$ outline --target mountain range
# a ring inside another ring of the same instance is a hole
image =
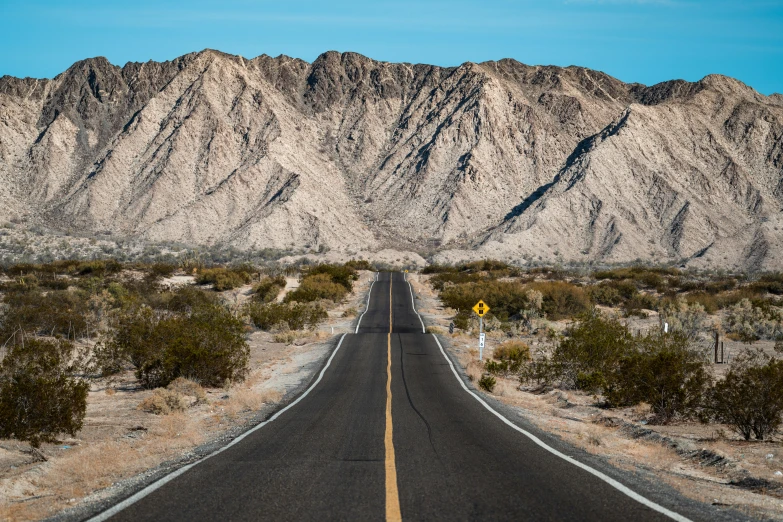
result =
[[[129,63],[120,68],[99,57],[80,61],[53,79],[0,77],[0,219],[65,231],[196,245],[230,245],[241,249],[298,248],[352,252],[389,248],[431,253],[439,262],[488,257],[521,261],[648,262],[762,270],[783,269],[783,95],[764,96],[736,79],[711,74],[698,82],[675,80],[651,86],[624,83],[604,73],[580,67],[529,66],[510,59],[448,67],[381,62],[353,53],[326,52],[311,63],[287,56],[246,58],[207,50],[164,62]]]

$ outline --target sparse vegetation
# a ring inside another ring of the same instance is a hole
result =
[[[212,284],[215,291],[225,291],[240,287],[251,282],[253,273],[252,267],[244,265],[234,267],[220,267],[206,268],[199,270],[196,278],[196,282],[201,285]]]
[[[305,328],[313,328],[322,320],[329,316],[324,307],[319,304],[307,303],[271,303],[262,305],[253,303],[246,307],[245,311],[255,326],[263,330],[269,331],[274,329],[279,331],[294,330],[301,330]]]
[[[321,264],[310,267],[302,277],[299,288],[289,293],[284,300],[288,303],[293,302],[305,303],[323,300],[328,300],[336,303],[341,301],[353,288],[353,283],[358,277],[356,270],[346,265]]]

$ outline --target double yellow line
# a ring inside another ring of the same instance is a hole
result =
[[[392,309],[392,277],[390,281],[389,306],[390,307],[389,320],[389,332],[387,338],[387,375],[386,398],[385,455],[386,512],[386,521],[401,521],[401,514],[398,488],[394,446],[393,441],[392,406],[392,396],[391,383],[392,379],[391,364],[391,337],[393,320]]]

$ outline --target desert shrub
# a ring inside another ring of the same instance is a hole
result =
[[[323,299],[338,302],[342,300],[349,291],[346,287],[339,283],[335,282],[329,274],[325,273],[310,275],[301,280],[299,288],[287,294],[284,300],[286,302],[292,302],[294,301],[304,303],[322,300]]]
[[[602,391],[607,385],[621,359],[633,349],[633,339],[627,328],[615,319],[605,318],[596,312],[585,316],[568,332],[568,336],[559,343],[552,354],[550,373],[568,388],[576,388],[591,392]]]
[[[15,438],[28,441],[36,448],[43,442],[54,442],[58,433],[67,433],[73,436],[81,429],[86,410],[86,401],[89,384],[73,376],[74,369],[70,365],[75,347],[67,341],[27,338],[22,342],[10,346],[0,366],[0,438]]]
[[[73,270],[77,276],[96,276],[101,277],[106,275],[119,273],[123,268],[122,264],[115,260],[95,260],[93,261],[86,261],[78,262],[73,269]]]
[[[719,293],[715,295],[715,300],[719,309],[727,309],[737,304],[746,299],[754,302],[763,296],[757,289],[751,287],[745,286],[732,291]]]
[[[353,290],[353,282],[358,279],[358,275],[355,269],[347,265],[319,264],[308,269],[303,279],[322,274],[328,275],[331,281],[342,286],[349,292]]]
[[[608,306],[615,306],[621,303],[623,299],[617,288],[612,285],[604,283],[596,285],[589,288],[588,293],[591,299],[597,304]]]
[[[365,260],[358,260],[352,259],[344,264],[345,266],[353,270],[365,270],[370,271],[375,270],[373,266],[369,261]]]
[[[184,399],[181,394],[176,391],[164,388],[158,388],[153,391],[151,395],[139,403],[137,407],[140,410],[158,415],[166,415],[175,412],[184,411],[186,407]]]
[[[485,363],[485,370],[489,373],[495,375],[501,375],[518,374],[526,363],[530,362],[530,349],[528,345],[520,341],[509,340],[496,347],[493,353],[493,359],[488,359]]]
[[[725,328],[728,333],[735,334],[741,341],[750,342],[761,339],[776,339],[783,334],[783,314],[776,308],[752,302],[748,299],[744,299],[728,309],[726,319]]]
[[[252,272],[244,267],[233,268],[217,267],[207,268],[199,270],[196,279],[197,284],[203,285],[211,283],[216,291],[224,291],[234,289],[250,282],[252,278]]]
[[[154,294],[154,299],[147,298],[147,303],[155,308],[180,313],[190,313],[198,308],[216,306],[220,303],[219,298],[212,293],[209,293],[197,288],[190,286],[183,286],[171,292],[158,292]]]
[[[701,306],[704,312],[711,314],[717,312],[720,308],[720,303],[716,296],[707,292],[693,292],[680,297],[680,299],[684,299],[689,305],[697,304]]]
[[[483,375],[478,382],[480,388],[490,393],[492,393],[496,385],[496,379],[490,375]]]
[[[681,297],[678,299],[665,302],[659,309],[661,321],[667,322],[672,330],[682,332],[688,337],[695,337],[705,324],[707,317],[704,306],[697,302],[692,303]]]
[[[433,288],[438,291],[442,291],[446,288],[455,285],[462,285],[468,283],[479,283],[491,280],[486,275],[478,273],[472,273],[455,271],[453,272],[442,272],[432,277],[429,281]]]
[[[176,271],[177,267],[175,264],[169,263],[164,263],[153,263],[149,265],[143,267],[147,272],[149,276],[154,279],[161,278],[166,278],[172,276],[175,271]]]
[[[354,307],[349,307],[342,313],[342,317],[348,318],[350,317],[354,317],[358,315],[358,310]]]
[[[710,294],[717,294],[722,292],[726,292],[734,289],[737,285],[737,280],[733,278],[722,278],[709,282],[704,285],[705,291]]]
[[[242,322],[233,316],[229,310],[220,305],[197,306],[188,314],[174,314],[157,312],[146,306],[141,306],[120,314],[115,330],[107,345],[107,349],[127,361],[135,368],[137,377],[145,387],[152,388],[166,386],[178,377],[185,376],[211,386],[220,386],[229,381],[243,380],[248,370],[249,349],[245,340]]]
[[[453,265],[445,265],[434,263],[428,265],[421,270],[421,274],[437,274],[449,272],[455,272],[459,270]]]
[[[255,326],[266,331],[285,323],[285,329],[296,330],[301,330],[305,328],[314,328],[321,321],[329,317],[326,311],[321,305],[306,303],[278,303],[260,304],[252,303],[246,307],[245,311]]]
[[[659,422],[667,423],[677,416],[692,417],[701,405],[710,380],[706,368],[706,361],[702,354],[692,347],[688,336],[681,332],[667,334],[656,332],[634,340],[634,349],[630,350],[620,359],[613,372],[605,389],[607,400],[614,405],[631,405],[641,403],[649,403]]]
[[[576,317],[586,313],[591,309],[592,304],[588,295],[584,288],[575,285],[570,283],[558,281],[533,283],[527,287],[541,293],[543,297],[541,309],[545,313],[547,318],[553,320],[557,320]]]
[[[495,359],[503,361],[513,361],[517,363],[522,364],[530,360],[530,347],[524,342],[516,340],[510,340],[500,344],[494,349],[493,356]]]
[[[277,276],[266,278],[253,287],[253,299],[258,302],[267,303],[276,300],[281,291],[286,287],[286,280],[284,276]]]
[[[287,331],[282,331],[274,334],[273,339],[274,343],[282,343],[288,345],[292,344],[297,338],[295,332],[290,330],[285,330]]]
[[[776,273],[770,273],[762,275],[759,280],[751,285],[753,288],[763,292],[767,292],[776,295],[783,295],[783,273],[778,272]]]
[[[489,313],[503,321],[523,310],[530,307],[527,287],[519,281],[500,281],[490,280],[481,283],[471,282],[445,287],[440,293],[441,299],[446,306],[468,313],[471,309],[480,299],[484,300],[491,309]],[[455,324],[461,320],[455,317]],[[470,316],[466,314],[465,321]]]
[[[717,421],[728,425],[747,440],[753,436],[760,441],[778,432],[783,412],[783,361],[770,358],[765,364],[730,369],[723,380],[716,383],[709,393],[708,408],[713,418]]]
[[[627,317],[634,316],[647,317],[647,313],[643,310],[652,310],[656,309],[658,305],[658,301],[654,296],[640,292],[633,297],[625,301],[622,306],[623,313]]]
[[[15,332],[33,335],[59,335],[70,339],[89,336],[87,319],[88,307],[87,297],[83,292],[58,290],[45,293],[35,290],[27,292],[14,292],[6,294],[4,301],[6,308],[0,319],[0,331],[3,343],[12,336]]]

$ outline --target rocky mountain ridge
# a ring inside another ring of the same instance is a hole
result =
[[[327,52],[311,63],[285,56],[248,59],[208,50],[164,62],[129,63],[119,68],[100,57],[79,62],[52,80],[0,77],[0,217],[58,229],[190,244],[224,244],[249,249],[304,247],[350,251],[390,248],[437,252],[439,261],[492,257],[519,260],[627,262],[636,260],[757,269],[779,269],[783,263],[783,96],[763,96],[735,79],[713,75],[693,83],[677,80],[649,87],[621,82],[603,73],[579,67],[528,66],[512,60],[446,67],[378,62],[354,53]]]

